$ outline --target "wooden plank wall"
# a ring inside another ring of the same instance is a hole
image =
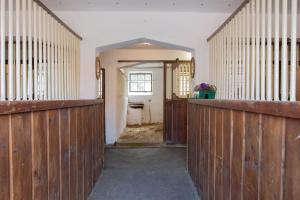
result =
[[[26,107],[17,103],[11,105],[8,103],[0,103],[0,200],[29,200],[33,199],[38,200],[44,199],[53,200],[86,200],[101,173],[103,163],[104,147],[103,135],[104,131],[104,120],[103,105],[101,101],[92,100],[83,102],[77,101],[69,102],[67,101],[55,102],[26,103]],[[28,111],[30,107],[32,111]]]
[[[299,199],[300,193],[300,103],[271,103],[228,101],[220,101],[190,100],[188,107],[188,170],[199,192],[204,200],[208,199],[223,200],[229,199],[234,200],[239,199],[288,200],[294,200]]]
[[[187,100],[185,99],[179,99],[177,100],[170,100],[166,101],[165,106],[165,139],[168,143],[179,144],[186,144],[187,142]]]

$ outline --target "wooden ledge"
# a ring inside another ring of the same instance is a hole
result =
[[[103,100],[97,99],[95,100],[65,100],[45,101],[6,101],[0,102],[0,115],[14,114],[19,113],[32,112],[50,110],[69,108],[76,107],[82,107],[86,106],[97,105],[103,103]]]
[[[252,101],[230,100],[206,100],[194,99],[190,99],[189,102],[191,104],[196,104],[204,106],[226,109],[255,113],[284,117],[300,119],[300,102],[278,102],[256,101]]]

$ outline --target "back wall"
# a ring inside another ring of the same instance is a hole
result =
[[[195,50],[194,55],[196,59],[196,73],[195,82],[208,81],[208,76],[209,72],[208,65],[208,45],[206,39],[223,22],[229,14],[225,13],[204,13],[182,12],[117,12],[59,11],[54,14],[56,14],[82,36],[83,40],[81,44],[81,67],[80,82],[81,80],[80,95],[81,98],[96,98],[95,63],[96,48],[107,45],[139,38],[146,38],[160,41],[192,48]]]

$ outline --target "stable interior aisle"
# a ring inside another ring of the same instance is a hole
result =
[[[97,183],[89,199],[90,200],[198,200],[199,198],[194,186],[186,170],[186,148],[148,148],[114,149],[106,149],[105,156],[106,158],[105,165],[102,176]]]

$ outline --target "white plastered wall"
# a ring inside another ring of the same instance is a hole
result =
[[[99,47],[125,41],[141,38],[146,38],[191,48],[195,50],[194,55],[196,59],[196,73],[195,82],[208,81],[208,45],[206,39],[230,14],[224,13],[204,13],[182,12],[99,12],[77,11],[61,11],[55,12],[58,16],[83,37],[81,44],[81,72],[80,79],[81,83],[80,94],[81,98],[94,98],[96,95],[96,81],[92,79],[95,75],[94,65],[95,61],[95,49]]]

